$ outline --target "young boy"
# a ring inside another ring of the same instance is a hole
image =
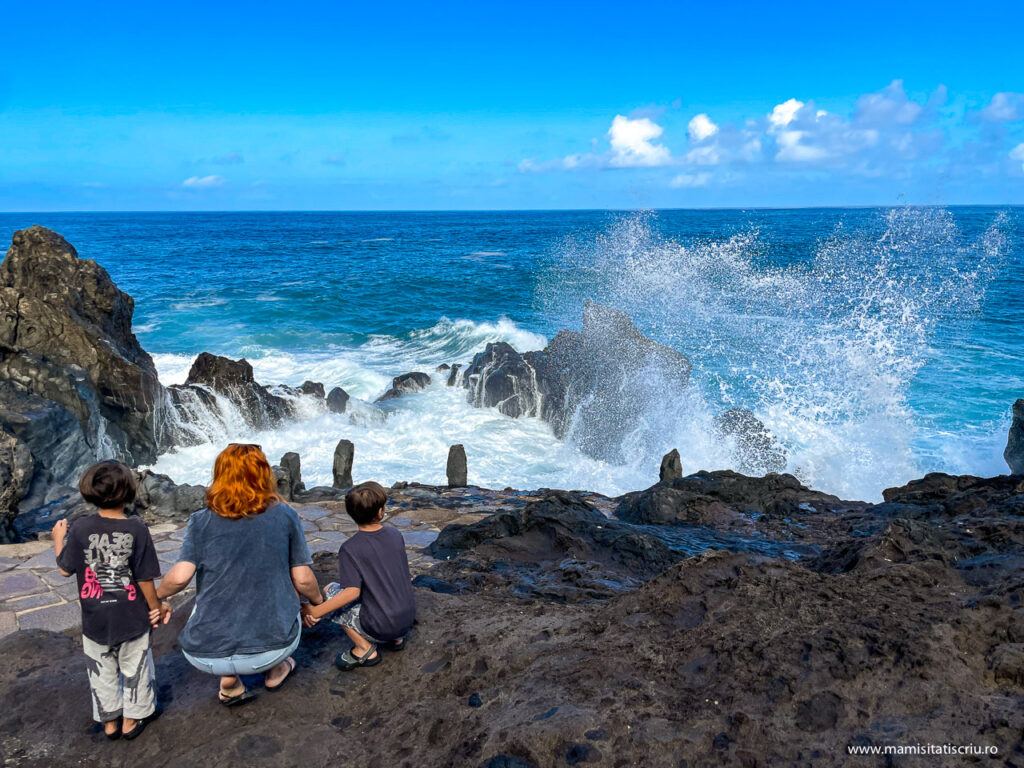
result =
[[[130,468],[119,462],[106,460],[85,470],[78,487],[84,499],[98,508],[96,513],[77,518],[68,529],[67,520],[59,520],[51,532],[58,566],[64,576],[76,575],[81,606],[83,642],[95,721],[102,723],[108,739],[135,739],[156,715],[154,670],[150,646],[150,630],[168,617],[169,607],[159,604],[153,582],[160,574],[160,567],[148,528],[139,518],[127,518],[123,509],[136,498],[136,479]]]
[[[393,651],[404,648],[404,637],[414,624],[416,609],[403,537],[395,528],[382,526],[381,522],[388,495],[377,482],[367,482],[354,487],[345,497],[346,510],[358,527],[358,532],[344,542],[339,552],[338,583],[329,584],[324,591],[325,601],[317,606],[304,604],[302,609],[309,627],[323,616],[338,611],[331,619],[341,625],[354,644],[352,650],[337,654],[336,665],[344,671],[380,663],[377,645],[388,644]]]

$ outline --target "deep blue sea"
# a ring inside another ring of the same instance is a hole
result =
[[[627,310],[643,332],[689,355],[695,369],[691,388],[665,392],[665,401],[628,436],[628,465],[609,465],[587,458],[536,419],[515,420],[465,404],[465,393],[437,385],[400,401],[386,420],[352,419],[308,409],[299,423],[268,434],[248,435],[236,424],[204,445],[162,456],[156,467],[181,482],[206,482],[217,450],[229,439],[255,439],[274,460],[289,449],[301,452],[306,484],[329,482],[333,447],[341,436],[356,442],[355,479],[442,481],[448,444],[466,444],[471,482],[496,487],[574,487],[614,493],[645,487],[655,480],[661,454],[678,447],[686,471],[731,467],[733,449],[714,436],[712,418],[729,407],[749,407],[788,448],[789,469],[809,485],[850,498],[879,499],[882,489],[934,471],[988,475],[1006,472],[1002,457],[1012,401],[1024,393],[1024,208],[909,208],[621,212],[0,214],[0,237],[36,223],[63,233],[83,258],[96,259],[135,300],[135,330],[167,384],[183,381],[193,356],[202,351],[250,359],[261,382],[296,384],[311,378],[372,401],[396,374],[469,359],[489,341],[504,339],[521,351],[542,347],[559,328],[579,328],[583,301],[589,298]]]

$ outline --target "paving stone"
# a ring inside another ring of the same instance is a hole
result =
[[[162,562],[169,562],[173,564],[177,562],[180,555],[180,546],[174,549],[158,553],[158,559]]]
[[[414,524],[414,520],[411,518],[398,516],[400,517],[393,517],[387,518],[387,522],[397,527],[409,527]]]
[[[337,548],[350,537],[344,533],[337,531],[320,531],[312,537],[316,539],[331,543]]]
[[[6,601],[0,607],[0,611],[13,611],[18,614],[23,611],[41,607],[66,602],[63,598],[54,591],[47,592]]]
[[[17,618],[13,612],[7,611],[0,611],[0,638],[12,633],[19,629]]]
[[[172,523],[161,523],[149,527],[151,535],[155,537],[159,535],[169,534],[178,530],[180,526]]]
[[[319,530],[318,525],[310,521],[306,520],[300,520],[301,526],[304,533],[314,532]]]
[[[17,558],[7,557],[0,557],[0,572],[8,570],[18,565],[22,560]]]
[[[0,600],[6,600],[16,597],[24,596],[49,591],[48,586],[37,576],[30,571],[15,569],[0,574]]]
[[[47,571],[37,571],[36,575],[40,577],[47,585],[53,588],[57,588],[68,583],[75,583],[74,577],[64,577],[57,568]]]
[[[412,547],[421,548],[429,546],[438,536],[439,532],[435,530],[418,530],[414,531],[402,531],[403,538],[407,547]]]
[[[319,540],[312,540],[308,542],[311,555],[320,552],[327,552],[336,553],[340,546],[336,543]]]
[[[331,515],[332,511],[319,507],[312,506],[296,510],[301,519],[313,521],[318,520],[324,517]]]
[[[181,542],[168,538],[156,541],[155,540],[154,546],[157,552],[160,553],[180,550]]]
[[[73,579],[67,579],[65,584],[59,586],[54,588],[53,592],[67,601],[77,601],[79,598],[79,589],[77,584],[77,580],[72,578]]]
[[[6,557],[22,559],[33,556],[52,548],[52,542],[49,539],[41,541],[33,541],[14,544],[0,545],[0,557],[8,558]]]
[[[184,539],[186,529],[182,528],[170,534],[168,538],[180,542]]]
[[[40,568],[53,569],[57,567],[54,550],[50,547],[48,550],[38,554],[21,563],[18,567],[22,569],[31,569]]]
[[[75,628],[80,625],[81,615],[78,603],[67,602],[61,604],[28,611],[17,615],[19,629],[42,629],[59,632]]]

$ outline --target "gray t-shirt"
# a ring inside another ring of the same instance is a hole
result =
[[[361,626],[374,638],[384,641],[397,639],[409,631],[415,619],[416,608],[403,537],[394,527],[386,526],[375,532],[359,531],[343,543],[339,552],[339,582],[342,588],[357,587],[361,589],[360,601],[362,605],[359,618]]]
[[[222,658],[238,654],[251,654],[286,648],[300,631],[299,600],[292,583],[290,568],[312,563],[297,513],[285,504],[277,503],[261,514],[237,519],[224,518],[206,508],[194,513],[188,523],[178,559],[196,564],[196,609],[178,638],[181,649],[201,658]]]

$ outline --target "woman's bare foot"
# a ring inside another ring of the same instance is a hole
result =
[[[120,731],[120,720],[112,720],[104,722],[104,731],[107,736],[111,736]]]
[[[126,733],[130,731],[137,725],[139,721],[126,717],[124,717],[122,721],[122,732]]]
[[[245,687],[240,678],[236,676],[223,676],[220,681],[220,693],[222,699],[235,697],[245,692]]]
[[[265,674],[265,684],[267,689],[274,690],[280,687],[294,670],[296,665],[292,657],[288,657],[282,662],[274,667]]]

